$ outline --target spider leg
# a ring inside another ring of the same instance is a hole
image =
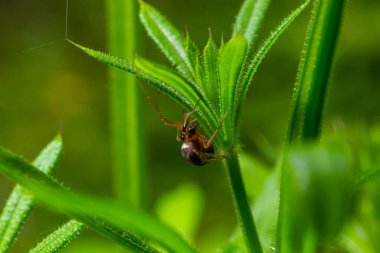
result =
[[[189,111],[190,116],[195,112],[197,107],[201,100],[201,97],[200,97],[194,106],[193,110],[190,112]]]
[[[217,128],[214,132],[213,134],[207,142],[203,144],[205,149],[209,148],[220,130],[225,119],[227,115],[227,111],[224,115]]]
[[[195,112],[196,111],[196,107],[197,107],[201,100],[201,98],[199,98],[199,99],[192,110],[192,111],[189,112],[185,114],[185,115],[182,121],[184,122],[184,126],[187,126],[192,116]],[[189,123],[195,122],[195,120],[193,120]]]
[[[160,110],[158,106],[153,100],[151,97],[146,91],[142,84],[140,82],[140,87],[145,96],[147,101],[158,115],[161,120],[165,126],[171,127],[179,129],[181,126],[181,124],[172,120],[169,119],[165,116],[163,114]]]
[[[210,153],[204,153],[204,154],[208,161],[209,160],[222,160],[227,158],[227,156],[223,155],[214,154]]]

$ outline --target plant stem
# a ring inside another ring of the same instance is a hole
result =
[[[308,140],[319,140],[321,129],[323,112],[326,95],[326,91],[328,87],[328,79],[330,74],[335,48],[337,42],[345,4],[346,0],[315,0],[313,9],[306,36],[305,43],[300,63],[293,97],[287,137],[284,154],[288,146],[294,143],[302,143]],[[295,234],[287,225],[288,219],[287,209],[292,203],[286,202],[287,196],[288,176],[288,171],[282,166],[281,173],[280,202],[277,241],[278,252],[284,253],[295,252],[293,244],[294,240],[300,240],[299,234]],[[318,241],[313,243],[321,243]]]
[[[303,53],[300,64],[292,104],[292,109],[287,140],[288,143],[297,142],[301,142],[308,139],[318,139],[320,135],[324,105],[333,58],[342,19],[345,0],[319,0],[314,3],[313,13],[309,25]]]
[[[235,150],[232,150],[227,159],[225,164],[227,169],[228,177],[230,184],[232,190],[235,208],[238,218],[240,224],[244,235],[248,252],[253,253],[262,253],[262,250],[251,211],[248,201],[242,176],[239,163],[237,154]]]
[[[110,92],[111,110],[112,138],[113,152],[114,186],[115,192],[118,199],[131,205],[136,208],[140,208],[144,205],[145,185],[145,171],[144,140],[142,132],[142,122],[140,110],[140,103],[138,86],[133,75],[123,72],[114,68],[110,68],[110,75],[111,85]],[[107,0],[108,28],[108,43],[110,53],[116,55],[129,61],[133,60],[133,55],[136,49],[137,41],[136,21],[137,19],[137,0]]]

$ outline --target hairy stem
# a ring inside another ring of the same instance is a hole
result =
[[[288,133],[286,140],[286,148],[290,145],[296,143],[303,143],[309,140],[317,140],[320,138],[322,123],[323,112],[332,64],[335,49],[337,42],[346,0],[315,0],[313,10],[306,35],[305,43],[298,72],[297,80],[295,86],[295,91],[292,102]],[[286,202],[287,190],[289,174],[287,170],[282,167],[281,174],[280,203],[277,242],[279,252],[284,253],[296,252],[292,243],[300,238],[288,227],[287,223],[288,207],[293,204]],[[314,248],[306,243],[306,247],[303,252]],[[310,239],[311,244],[317,244],[321,241],[314,242]]]
[[[289,125],[287,143],[300,142],[311,139],[318,139],[320,135],[322,123],[323,111],[326,98],[326,92],[328,87],[330,74],[332,66],[334,53],[337,42],[345,4],[345,0],[337,0],[333,1],[325,0],[319,0],[314,3],[313,13],[310,22],[298,72],[292,104],[292,110]]]
[[[230,154],[225,163],[231,188],[233,195],[235,209],[237,213],[238,219],[242,229],[245,239],[248,252],[253,253],[262,253],[262,249],[256,229],[253,217],[251,212],[246,193],[241,172],[237,154],[234,149]]]

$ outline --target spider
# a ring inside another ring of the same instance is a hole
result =
[[[173,121],[164,116],[157,105],[154,103],[149,95],[145,93],[143,87],[142,89],[148,102],[153,108],[157,113],[164,125],[170,127],[177,129],[177,141],[183,141],[181,149],[181,153],[184,159],[194,165],[198,166],[202,166],[206,164],[211,160],[220,160],[226,158],[226,155],[221,155],[215,154],[215,151],[213,143],[214,140],[221,128],[224,120],[227,114],[225,114],[219,125],[210,138],[208,139],[203,135],[197,133],[197,127],[198,125],[195,118],[193,116],[196,106],[194,108],[191,112],[184,114],[180,122]]]

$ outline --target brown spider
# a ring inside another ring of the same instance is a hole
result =
[[[211,160],[218,160],[226,158],[226,155],[221,155],[215,154],[215,150],[213,144],[214,140],[221,128],[224,120],[227,114],[225,114],[219,125],[210,138],[208,139],[203,135],[197,134],[197,123],[193,116],[195,110],[195,106],[192,111],[185,114],[180,122],[173,121],[164,116],[155,103],[151,100],[150,96],[146,94],[143,88],[142,89],[149,103],[157,113],[164,125],[170,127],[177,129],[177,141],[183,141],[181,151],[183,158],[193,164],[193,165],[202,166],[209,162]]]

